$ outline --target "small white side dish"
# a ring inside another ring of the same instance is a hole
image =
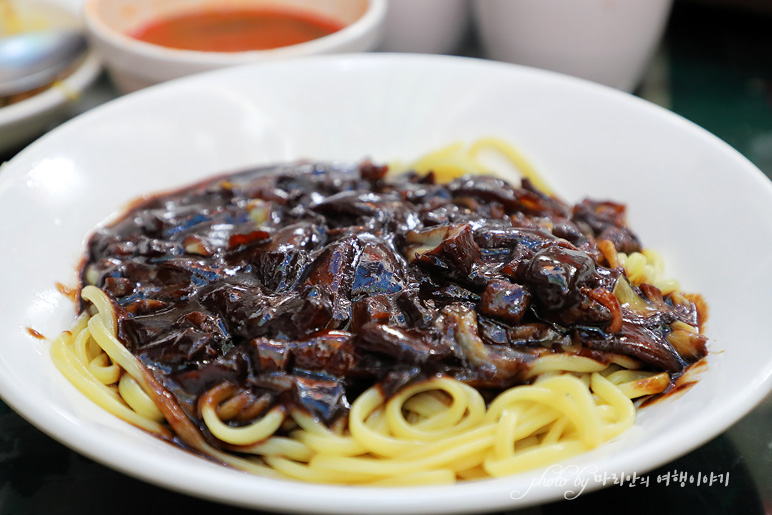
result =
[[[631,92],[637,85],[661,39],[673,0],[475,0],[474,4],[478,30],[486,57],[565,73]]]
[[[728,145],[691,123],[649,103],[609,88],[553,73],[500,63],[442,56],[369,54],[307,58],[223,70],[161,85],[121,98],[72,120],[25,149],[0,171],[0,236],[3,240],[0,323],[0,397],[42,430],[81,453],[118,470],[163,487],[225,503],[268,510],[332,513],[455,513],[520,508],[580,493],[564,485],[540,481],[543,469],[510,477],[444,486],[382,489],[318,485],[256,477],[212,463],[157,439],[107,413],[86,399],[56,370],[49,356],[50,342],[32,337],[29,327],[51,339],[70,326],[76,311],[71,300],[57,290],[57,282],[74,287],[85,238],[96,226],[139,196],[181,186],[213,174],[292,159],[409,161],[433,148],[492,135],[516,144],[560,195],[573,203],[587,196],[627,203],[630,223],[645,245],[659,251],[685,291],[702,293],[710,308],[707,332],[711,354],[696,386],[640,410],[634,427],[602,447],[561,464],[572,480],[585,481],[584,493],[601,487],[592,473],[643,473],[681,456],[719,434],[753,408],[772,389],[772,352],[767,321],[772,300],[772,258],[768,252],[772,226],[772,182]]]
[[[387,0],[281,0],[163,0],[86,0],[84,10],[86,23],[93,45],[103,59],[106,67],[119,89],[128,92],[161,82],[195,73],[254,62],[330,53],[362,52],[374,49],[380,41]],[[206,52],[175,49],[152,44],[132,38],[128,33],[152,22],[175,15],[209,9],[224,8],[277,8],[298,10],[324,16],[343,24],[344,28],[330,35],[303,43],[274,49],[239,52]]]
[[[101,66],[94,52],[89,52],[71,73],[52,87],[28,98],[0,108],[0,154],[12,151],[34,139],[66,115],[66,110],[98,76]],[[66,28],[80,28],[80,19],[74,7],[63,0],[24,0],[9,3],[12,9],[14,25],[18,23],[22,29],[37,30],[55,27]],[[7,29],[8,19],[4,19],[0,25],[0,38]],[[0,15],[7,14],[0,11]]]

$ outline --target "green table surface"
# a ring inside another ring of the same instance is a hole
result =
[[[772,177],[772,17],[728,8],[709,8],[694,4],[676,4],[661,48],[636,94],[670,109],[719,136],[755,163],[766,175]],[[615,485],[573,499],[525,509],[524,513],[585,513],[591,510],[633,513],[772,514],[772,395],[730,429],[694,451],[648,474],[649,484]],[[83,457],[40,432],[0,401],[0,515],[44,514],[160,514],[202,512],[229,514],[256,512],[213,503],[171,492],[132,478]],[[117,96],[107,78],[100,79],[73,109],[72,116]],[[712,474],[728,474],[728,484],[697,484],[697,478]],[[479,54],[474,33],[470,33],[462,55]],[[657,480],[675,472],[693,480],[666,484]]]

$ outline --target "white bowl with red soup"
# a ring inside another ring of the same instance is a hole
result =
[[[321,54],[371,51],[380,43],[387,0],[163,0],[86,0],[85,19],[92,44],[100,54],[111,77],[120,91],[127,92],[195,73],[260,61]]]

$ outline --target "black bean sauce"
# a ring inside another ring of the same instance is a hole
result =
[[[581,342],[581,354],[604,362],[612,353],[634,357],[652,369],[676,374],[705,354],[705,339],[698,338],[692,353],[678,352],[667,340],[672,321],[695,323],[698,313],[692,302],[663,295],[655,287],[634,288],[647,307],[645,314],[631,311],[610,294],[623,269],[609,268],[596,242],[607,239],[621,252],[640,250],[639,241],[626,225],[623,206],[614,203],[585,201],[573,208],[536,190],[527,180],[519,188],[493,177],[471,176],[436,185],[432,174],[385,178],[386,169],[367,162],[356,166],[297,164],[268,167],[212,180],[136,204],[125,216],[92,236],[82,278],[107,292],[117,309],[120,338],[201,428],[197,402],[203,393],[226,382],[235,386],[244,406],[234,423],[257,417],[275,404],[303,408],[328,424],[345,414],[358,394],[377,383],[389,394],[409,383],[440,373],[493,392],[524,382],[530,365],[539,356]]]

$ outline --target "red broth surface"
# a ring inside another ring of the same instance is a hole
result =
[[[334,33],[344,27],[339,22],[314,14],[300,11],[273,9],[224,9],[192,12],[156,21],[133,32],[130,36],[143,41],[171,48],[200,51],[231,52],[272,49],[310,41]]]

